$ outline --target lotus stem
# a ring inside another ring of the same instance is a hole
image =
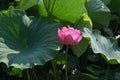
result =
[[[65,62],[66,60],[65,68],[66,80],[68,80],[68,50],[69,46],[68,44],[66,49],[66,53]]]

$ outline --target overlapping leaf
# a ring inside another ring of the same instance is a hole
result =
[[[41,0],[40,3],[39,7],[40,11],[40,15],[45,16],[47,15],[45,14],[49,14],[46,16],[50,17],[54,17],[60,20],[65,21],[71,22],[74,23],[82,17],[83,13],[88,13],[86,11],[85,4],[85,0],[75,0],[77,1],[73,0]]]
[[[87,29],[85,29],[85,33],[91,38],[91,45],[93,51],[95,51],[93,52],[97,54],[100,53],[105,56],[103,57],[109,62],[107,63],[114,64],[120,63],[120,49],[117,45],[117,43],[115,39],[110,38],[106,38],[100,34],[100,32],[96,30],[97,31],[93,31],[93,33]]]
[[[50,21],[47,20],[40,17],[32,20],[23,13],[24,12],[18,11],[9,11],[0,14],[0,62],[3,62],[7,64],[8,65],[14,66],[23,69],[32,67],[36,65],[42,65],[46,63],[48,61],[52,59],[56,56],[57,52],[60,48],[61,45],[59,43],[57,39],[57,30],[58,26],[60,27],[61,25],[57,23]]]
[[[22,10],[26,10],[37,4],[37,0],[21,0],[19,6],[17,8]]]
[[[78,57],[79,57],[85,52],[87,48],[90,43],[90,39],[84,36],[84,34],[83,33],[83,38],[84,37],[81,42],[77,45],[72,45],[71,48],[74,54]],[[91,20],[87,14],[84,14],[82,18],[79,22],[75,27],[80,30],[82,31],[80,32],[84,33],[84,29],[86,27],[90,29],[92,29],[92,24]]]
[[[89,15],[93,22],[94,26],[94,28],[99,28],[108,26],[110,19],[110,11],[106,5],[100,0],[88,0],[87,4],[86,5],[87,10]]]

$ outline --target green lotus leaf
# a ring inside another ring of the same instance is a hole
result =
[[[21,0],[19,6],[17,6],[17,8],[22,10],[26,10],[32,7],[37,4],[37,0]]]
[[[117,13],[119,17],[120,15],[120,0],[111,0],[111,1],[108,5],[108,6],[110,9],[112,13]]]
[[[80,57],[87,49],[90,43],[90,39],[84,35],[84,28],[90,28],[88,29],[92,30],[92,22],[88,15],[86,14],[85,13],[79,22],[75,27],[75,28],[79,29],[82,33],[83,34],[83,38],[80,42],[79,44],[75,45],[71,45],[71,50],[72,48],[73,54],[74,54],[78,57]]]
[[[30,68],[36,65],[43,65],[48,61],[54,58],[57,54],[61,47],[61,44],[58,42],[57,37],[57,28],[61,26],[60,24],[50,21],[49,21],[45,19],[40,17],[38,18],[30,19],[30,18],[26,16],[24,12],[20,11],[12,10],[14,11],[9,11],[1,13],[0,14],[0,62],[4,62],[5,63],[9,66],[14,66],[21,69]]]
[[[110,11],[106,5],[101,1],[103,0],[86,0],[88,1],[86,5],[86,6],[88,13],[88,14],[92,20],[93,24],[94,27],[92,28],[96,28],[107,27],[109,23],[110,19]]]
[[[91,45],[92,49],[94,52],[94,53],[98,54],[98,53],[102,54],[102,55],[108,63],[112,64],[116,64],[120,63],[120,49],[117,44],[117,41],[115,39],[111,38],[107,38],[101,35],[100,31],[97,30],[93,31],[93,34],[90,30],[89,31],[86,27],[85,32],[90,38],[91,40]]]
[[[71,22],[74,23],[80,19],[82,17],[83,13],[87,13],[85,6],[85,0],[75,0],[77,1],[73,0],[41,0],[39,4],[40,4],[39,7],[40,12],[39,10],[40,15],[49,17],[49,18],[53,17],[51,18],[57,18],[58,20]]]

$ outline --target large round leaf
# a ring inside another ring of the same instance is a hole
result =
[[[43,65],[48,61],[52,59],[56,56],[58,50],[60,49],[61,45],[58,41],[57,38],[57,30],[58,26],[60,27],[61,25],[57,23],[50,21],[47,20],[40,17],[32,20],[23,13],[24,12],[18,11],[9,11],[0,14],[0,62],[4,62],[8,65],[14,66],[23,69],[32,67],[36,65]]]
[[[87,10],[90,17],[92,19],[94,28],[100,28],[106,26],[104,27],[108,26],[110,19],[110,11],[104,3],[100,0],[88,0],[87,4],[86,5]]]
[[[74,23],[82,17],[83,13],[88,13],[86,11],[85,4],[85,0],[41,0],[40,3],[39,7],[40,11],[40,15],[45,16],[46,16],[46,11],[49,17],[54,17],[60,20],[65,21],[71,22]]]
[[[120,49],[117,44],[116,40],[111,38],[107,38],[101,35],[99,31],[95,30],[94,32],[93,30],[93,33],[87,29],[84,30],[87,32],[85,32],[91,39],[91,45],[93,51],[95,51],[93,52],[97,54],[100,53],[105,56],[102,56],[109,62],[107,63],[114,64],[120,63]]]

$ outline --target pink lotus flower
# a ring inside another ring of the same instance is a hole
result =
[[[82,39],[83,37],[80,31],[80,30],[75,29],[72,27],[68,28],[64,26],[60,31],[60,28],[58,28],[58,40],[62,43],[68,45],[66,44],[74,45],[78,44]]]

